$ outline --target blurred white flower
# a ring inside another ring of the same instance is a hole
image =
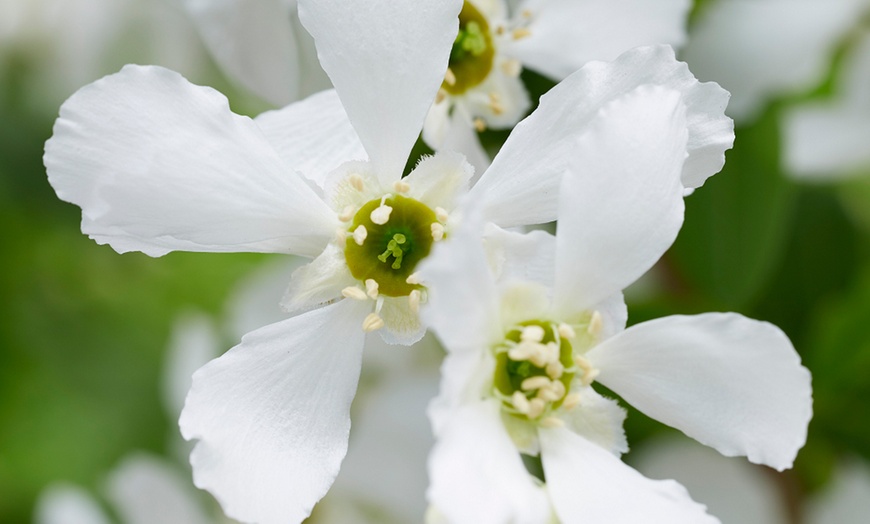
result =
[[[487,128],[510,129],[528,112],[531,102],[518,74],[526,67],[560,81],[592,60],[613,60],[624,51],[640,45],[659,44],[681,45],[685,38],[685,19],[691,3],[687,0],[661,0],[654,2],[631,0],[525,0],[510,3],[504,0],[465,0],[460,16],[460,29],[451,51],[448,72],[424,125],[423,138],[433,149],[461,151],[480,173],[489,165],[490,158],[482,148],[476,132]]]
[[[551,518],[549,504],[561,522],[716,522],[676,483],[647,480],[617,459],[628,447],[622,430],[623,410],[590,387],[597,382],[617,393],[641,411],[730,456],[740,455],[781,470],[790,467],[805,438],[811,411],[810,377],[787,337],[777,327],[730,313],[667,317],[624,329],[627,314],[620,291],[648,270],[673,242],[683,222],[685,170],[692,162],[689,150],[705,119],[725,108],[718,101],[727,96],[718,86],[698,84],[684,68],[679,84],[640,85],[603,105],[596,121],[575,144],[575,153],[560,188],[558,226],[555,238],[540,232],[526,237],[493,230],[487,239],[488,255],[469,219],[423,263],[420,273],[433,286],[423,316],[448,349],[440,394],[429,410],[438,441],[430,459],[430,502],[450,522],[548,522]],[[519,453],[541,457],[545,482],[537,483],[526,471]]]

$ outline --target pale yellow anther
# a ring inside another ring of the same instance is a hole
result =
[[[544,346],[545,360],[547,364],[557,362],[559,362],[560,352],[560,348],[556,343],[551,341]]]
[[[354,206],[348,204],[338,216],[339,220],[343,222],[347,222],[351,220],[355,214],[356,210]]]
[[[413,273],[407,277],[405,281],[407,283],[413,285],[417,285],[421,283],[420,279],[419,274],[415,273]]]
[[[354,286],[345,287],[341,292],[342,295],[347,298],[364,301],[368,299],[367,295],[363,290],[358,287]]]
[[[364,332],[370,332],[375,331],[384,327],[384,322],[382,318],[376,313],[370,313],[364,320],[362,325]]]
[[[591,335],[596,336],[601,332],[603,325],[603,320],[602,316],[599,311],[594,311],[592,315],[587,328],[587,332]]]
[[[546,402],[539,398],[535,398],[529,401],[529,408],[526,414],[530,419],[534,419],[538,417],[543,413],[546,408]]]
[[[513,40],[519,40],[527,37],[531,35],[531,31],[527,28],[518,28],[513,30],[512,35]]]
[[[352,187],[356,190],[360,192],[364,191],[364,181],[361,175],[354,173],[349,177],[349,181]]]
[[[437,93],[436,94],[435,102],[436,104],[440,103],[447,97],[448,93],[443,89],[439,89]]]
[[[445,224],[448,222],[449,217],[448,213],[444,208],[440,207],[436,207],[435,212],[436,218],[440,223]]]
[[[540,423],[541,426],[545,428],[553,428],[564,427],[565,423],[562,419],[552,416],[543,419]]]
[[[558,331],[561,337],[565,339],[571,340],[576,337],[576,333],[574,329],[570,325],[566,323],[561,323],[558,327]]]
[[[478,117],[473,120],[473,124],[475,128],[478,132],[482,132],[486,130],[487,126],[485,121],[482,118]]]
[[[504,74],[510,77],[518,77],[522,70],[522,66],[521,62],[515,59],[509,59],[502,62],[501,67]]]
[[[584,356],[575,356],[575,362],[578,367],[583,373],[581,380],[582,384],[587,386],[591,384],[595,379],[599,375],[600,371],[594,368],[590,362]]]
[[[393,208],[384,204],[382,204],[370,213],[370,218],[373,223],[378,225],[382,225],[386,224],[389,220]]]
[[[538,390],[536,397],[548,402],[554,402],[559,400],[562,397],[556,393],[552,388],[542,388]]]
[[[511,360],[518,361],[522,361],[527,360],[538,353],[538,344],[534,343],[522,342],[508,350],[508,356]]]
[[[360,224],[353,232],[353,239],[357,245],[362,246],[367,236],[367,231],[364,225]]]
[[[335,235],[335,242],[340,246],[345,245],[347,237],[348,232],[342,228],[337,228]]]
[[[401,193],[408,193],[411,187],[408,183],[403,180],[399,180],[394,183],[394,188],[396,192]]]
[[[504,111],[504,107],[501,101],[500,93],[494,92],[489,92],[489,106],[493,113],[497,115],[501,115]]]
[[[456,84],[456,77],[453,71],[449,68],[448,68],[445,74],[444,80],[446,84],[452,86]]]
[[[408,298],[409,308],[412,313],[418,313],[422,295],[420,290],[414,290],[409,293]]]
[[[535,344],[534,349],[529,356],[527,360],[528,360],[533,364],[538,367],[544,367],[548,364],[550,360],[545,346],[540,344]]]
[[[530,407],[530,403],[523,393],[517,391],[512,394],[511,401],[514,406],[519,412],[524,414],[528,413]]]
[[[564,372],[564,367],[561,362],[550,362],[546,367],[546,372],[549,377],[554,380],[560,379]]]
[[[524,379],[521,385],[521,389],[525,391],[530,391],[535,390],[541,388],[545,388],[549,387],[551,383],[550,379],[544,376],[535,376]]]
[[[567,410],[570,410],[580,404],[581,400],[581,395],[577,393],[573,393],[566,396],[562,404],[562,407]]]
[[[584,385],[588,385],[592,384],[599,375],[601,370],[596,369],[592,369],[583,376],[582,382]]]
[[[545,330],[541,326],[535,325],[524,326],[520,336],[520,340],[526,342],[541,342],[545,335]]]
[[[440,223],[436,222],[431,224],[431,231],[432,237],[434,241],[439,241],[443,239],[444,235],[444,226]]]
[[[365,279],[366,293],[367,296],[374,300],[378,298],[379,286],[378,282],[373,279]]]
[[[565,385],[560,381],[553,381],[550,386],[550,389],[557,398],[554,400],[558,400],[565,396],[566,392]]]

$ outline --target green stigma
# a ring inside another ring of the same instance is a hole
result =
[[[393,256],[395,259],[391,266],[392,269],[400,269],[404,252],[400,246],[406,242],[406,237],[400,233],[396,233],[389,242],[387,248],[378,258],[380,261],[386,263],[389,256]]]
[[[441,87],[451,94],[458,95],[482,83],[488,76],[493,66],[495,52],[487,20],[469,1],[465,1],[459,16],[460,28],[451,50],[449,61],[449,67],[453,75],[452,82],[445,81]]]

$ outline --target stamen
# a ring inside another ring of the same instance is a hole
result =
[[[545,428],[554,428],[563,427],[565,424],[563,420],[559,418],[551,416],[544,419],[540,422],[540,425]]]
[[[364,181],[360,174],[355,173],[350,176],[349,180],[351,185],[351,186],[359,192],[364,192]]]
[[[431,224],[431,233],[434,241],[439,241],[443,239],[444,235],[444,226],[437,222]]]
[[[386,263],[388,258],[392,255],[395,259],[391,266],[394,269],[400,269],[404,253],[400,246],[406,242],[406,237],[400,233],[396,233],[389,242],[387,248],[384,253],[383,253],[377,257],[380,261]]]
[[[566,323],[561,323],[558,327],[558,332],[562,338],[570,340],[574,339],[576,337],[576,333],[572,327]]]
[[[443,89],[438,89],[440,90],[436,93],[435,104],[439,104],[440,103],[446,98],[448,93]]]
[[[444,80],[447,85],[454,86],[456,83],[456,77],[453,71],[449,68],[446,71]]]
[[[603,326],[603,322],[602,315],[596,309],[593,313],[586,331],[591,335],[596,336],[600,333]]]
[[[357,245],[362,246],[367,236],[367,231],[364,225],[361,224],[354,230],[353,235],[354,240]]]
[[[473,120],[473,124],[475,128],[478,132],[482,132],[486,130],[487,126],[486,127],[486,123],[481,117],[477,117]]]
[[[554,380],[558,380],[563,375],[564,371],[564,366],[559,361],[549,363],[546,367],[546,372],[549,377]]]
[[[509,59],[502,62],[501,67],[504,74],[510,77],[518,77],[522,70],[522,65],[520,61],[515,59]]]
[[[565,396],[566,390],[565,385],[560,381],[553,381],[550,386],[550,390],[556,397],[553,401],[558,400]]]
[[[528,360],[538,352],[537,344],[533,343],[521,343],[508,350],[508,356],[510,359],[518,362]]]
[[[512,38],[515,40],[519,40],[527,37],[531,35],[531,31],[527,28],[515,28],[512,33]]]
[[[375,331],[384,327],[384,322],[382,318],[376,313],[370,313],[364,320],[362,325],[364,332],[370,332]]]
[[[342,228],[337,228],[335,235],[335,239],[336,243],[340,246],[345,245],[348,232]]]
[[[528,391],[549,387],[551,381],[547,377],[543,376],[535,376],[525,379],[521,384],[521,389]]]
[[[488,105],[495,115],[500,115],[504,113],[504,106],[501,102],[501,98],[499,93],[495,92],[490,92],[488,96],[489,96],[489,101]]]
[[[511,398],[511,402],[518,411],[523,414],[528,414],[530,408],[530,404],[527,398],[521,392],[517,391],[513,393]]]
[[[581,395],[578,393],[572,393],[567,395],[562,403],[562,407],[567,410],[570,410],[580,404],[581,400]]]
[[[545,346],[541,344],[534,344],[534,350],[529,357],[528,360],[538,367],[545,367],[550,361],[548,353]]]
[[[444,208],[440,207],[436,207],[435,210],[436,218],[440,223],[445,224],[448,222],[449,217],[448,213]]]
[[[405,193],[409,192],[411,187],[408,183],[403,180],[399,180],[394,183],[394,189],[399,193]]]
[[[548,387],[539,389],[536,398],[539,398],[547,402],[554,402],[560,399],[562,397],[551,387]],[[562,382],[555,382],[560,384]]]
[[[523,328],[520,338],[522,341],[541,342],[545,335],[545,331],[541,326],[535,325],[531,325]]]
[[[356,208],[351,205],[347,205],[338,217],[340,221],[344,222],[348,222],[352,219],[356,212]]]
[[[343,289],[341,293],[344,297],[352,299],[364,301],[368,298],[366,294],[363,290],[358,287],[354,286],[350,286]]]
[[[366,295],[374,300],[378,298],[378,290],[379,286],[378,282],[373,279],[368,279],[365,281],[366,289]]]
[[[526,414],[530,419],[534,419],[540,416],[544,411],[546,407],[546,402],[539,398],[533,398],[529,403],[529,408]]]
[[[419,312],[419,307],[421,299],[422,294],[421,294],[420,290],[414,290],[408,295],[409,309],[415,314]]]
[[[574,360],[577,365],[583,373],[581,381],[584,386],[590,385],[595,379],[599,375],[600,371],[594,368],[590,362],[585,357],[577,355]]]
[[[560,349],[558,345],[554,342],[550,342],[544,346],[546,362],[549,363],[558,362],[560,354]]]
[[[418,285],[421,283],[420,278],[418,273],[413,273],[407,277],[405,281],[407,283],[411,285]]]
[[[370,213],[370,218],[373,223],[379,225],[384,225],[389,221],[390,215],[393,209],[392,207],[388,206],[384,203],[388,196],[389,195],[382,197],[381,205],[375,209]]]

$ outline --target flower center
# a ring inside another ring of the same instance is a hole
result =
[[[460,28],[450,54],[448,74],[441,87],[450,94],[458,95],[482,83],[487,77],[493,66],[495,52],[490,31],[489,25],[486,19],[469,1],[465,1],[459,16]]]
[[[575,360],[571,339],[575,337],[573,329],[566,324],[557,324],[549,321],[533,320],[514,325],[505,335],[505,341],[495,347],[496,365],[494,377],[494,392],[502,401],[502,409],[513,415],[531,420],[542,420],[564,404],[573,404],[576,398],[569,394],[571,383],[577,373],[584,371]]]
[[[433,242],[443,236],[443,227],[438,220],[434,211],[415,199],[399,195],[387,195],[379,199],[372,200],[363,205],[355,214],[350,229],[351,235],[346,239],[345,258],[352,275],[357,279],[364,282],[371,280],[377,283],[377,293],[394,297],[410,295],[413,290],[422,288],[419,284],[408,282],[418,262],[428,255]]]

